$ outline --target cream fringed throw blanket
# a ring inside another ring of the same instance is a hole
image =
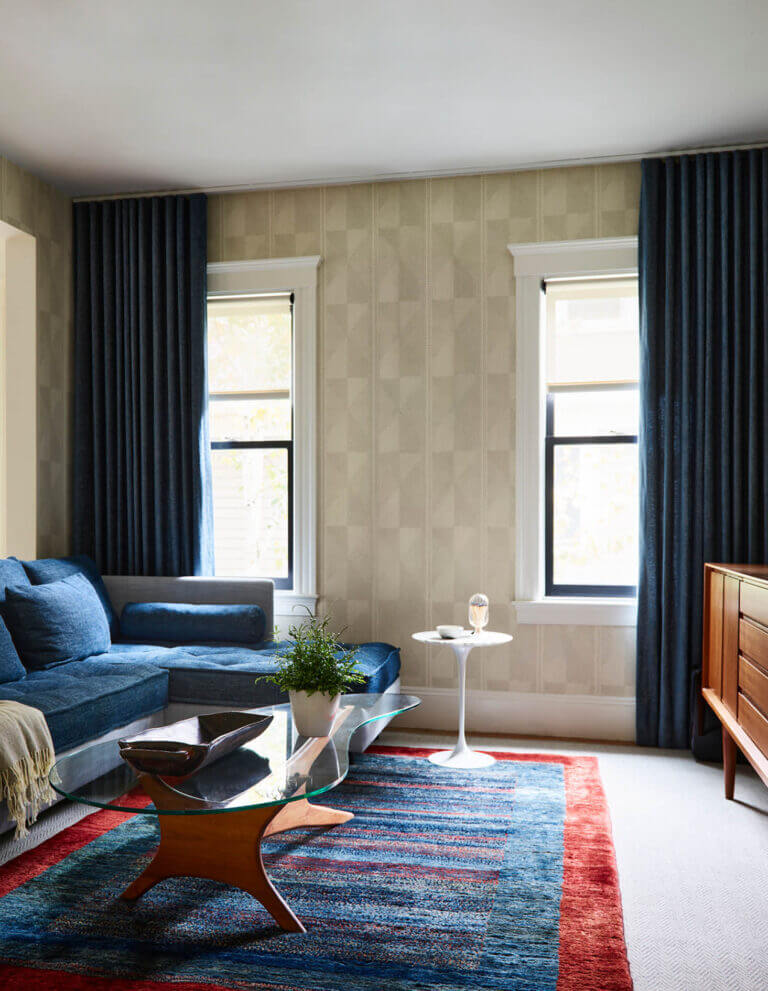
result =
[[[54,762],[54,749],[50,733],[44,715],[40,710],[12,701],[0,701],[0,800],[6,801],[10,817],[16,824],[16,838],[23,837],[28,831],[28,825],[34,823],[43,806],[55,799],[56,795],[49,783],[48,776]]]

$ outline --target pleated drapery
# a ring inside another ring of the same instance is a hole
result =
[[[92,555],[104,573],[177,576],[212,573],[212,511],[207,417],[206,328],[206,198],[203,194],[75,203],[74,209],[75,387],[73,529],[74,550]]]
[[[704,562],[768,563],[768,319],[768,149],[644,160],[640,211],[641,459],[641,549],[637,642],[637,739],[643,744],[685,748],[691,744],[695,675],[701,669],[703,574]]]

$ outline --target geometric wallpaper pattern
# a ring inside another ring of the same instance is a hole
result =
[[[321,603],[354,639],[386,639],[403,647],[403,682],[410,687],[453,687],[456,678],[451,653],[414,644],[409,634],[444,621],[465,622],[468,595],[481,589],[491,597],[491,626],[516,635],[511,646],[474,653],[469,668],[470,685],[491,691],[526,691],[630,696],[634,694],[634,629],[617,627],[514,626],[515,306],[509,243],[636,234],[640,175],[639,163],[628,163],[488,175],[223,194],[209,196],[209,261],[320,254],[319,303],[319,488],[318,581]],[[71,200],[12,163],[0,157],[0,218],[37,238],[38,555],[66,554],[70,547],[72,359]]]
[[[45,556],[67,553],[70,547],[71,447],[72,437],[72,362],[73,340],[72,323],[71,202],[69,198],[6,159],[0,157],[0,220],[36,237],[37,326],[37,555]]]
[[[353,639],[384,639],[402,646],[404,684],[410,687],[452,687],[456,680],[451,652],[415,645],[410,634],[442,622],[466,622],[466,603],[472,592],[485,591],[491,599],[491,627],[516,634],[511,646],[473,653],[469,667],[470,685],[490,691],[525,691],[630,696],[634,694],[634,629],[514,625],[515,300],[509,243],[630,235],[637,232],[640,168],[637,162],[499,174],[221,194],[209,196],[209,262],[319,254],[319,511],[318,582],[321,604]]]

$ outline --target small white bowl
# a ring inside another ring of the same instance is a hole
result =
[[[460,637],[464,634],[464,630],[462,626],[454,625],[438,625],[436,630],[440,637],[444,639],[455,639]]]

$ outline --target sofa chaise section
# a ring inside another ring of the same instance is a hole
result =
[[[168,701],[168,672],[154,664],[134,663],[130,665],[118,664],[96,657],[64,664],[57,667],[29,672],[25,679],[0,685],[0,700],[16,701],[40,709],[46,717],[56,752],[60,753],[102,737],[111,731],[132,723],[136,720],[165,709]]]
[[[272,683],[261,680],[259,676],[274,672],[278,665],[277,651],[283,645],[279,643],[255,650],[242,650],[219,647],[201,647],[179,648],[158,659],[158,663],[170,673],[169,698],[171,702],[204,705],[234,705],[242,707],[265,706],[287,701],[287,695],[279,691]],[[355,660],[365,679],[365,683],[359,687],[358,692],[383,692],[395,682],[399,673],[399,652],[389,645],[372,643],[359,646]]]
[[[154,665],[139,664],[124,666],[89,658],[83,661],[72,662],[53,668],[30,672],[21,680],[0,684],[0,700],[16,701],[39,709],[44,713],[58,757],[84,744],[117,736],[126,731],[137,732],[150,726],[163,724],[168,701],[168,673]],[[89,769],[83,769],[83,778],[74,784],[85,784],[111,769],[110,765],[94,765]],[[0,806],[0,836],[14,828],[4,801]],[[7,850],[0,860],[0,864],[11,854]]]
[[[278,651],[288,642],[270,643],[250,647],[239,646],[185,645],[169,647],[127,643],[114,644],[109,654],[99,655],[101,661],[130,666],[136,663],[151,663],[168,672],[169,678],[168,693],[170,702],[200,705],[250,707],[271,705],[286,701],[288,697],[269,682],[261,680],[260,676],[274,672],[278,665]],[[397,680],[399,672],[399,650],[386,643],[368,643],[359,646],[356,655],[357,664],[366,679],[358,691],[377,693],[386,691]]]

